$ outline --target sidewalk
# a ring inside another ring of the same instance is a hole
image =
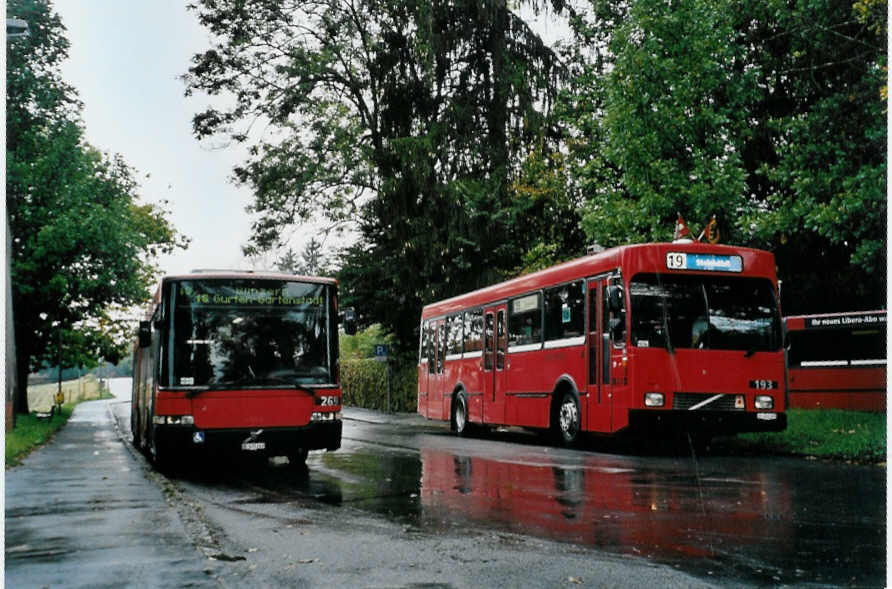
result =
[[[118,436],[109,413],[108,401],[92,401],[78,405],[68,423],[49,444],[31,454],[21,466],[5,471],[5,587],[218,587],[212,563],[202,557],[190,540],[180,519],[166,501],[160,488],[146,477],[143,464],[134,457]]]

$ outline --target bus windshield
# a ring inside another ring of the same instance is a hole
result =
[[[690,275],[638,274],[630,281],[632,344],[639,347],[664,347],[671,350],[676,348],[760,351],[778,351],[782,344],[780,316],[771,281],[760,278]]]
[[[172,370],[163,372],[170,375],[169,385],[219,388],[234,386],[241,388],[334,383],[333,371],[336,353],[331,340],[331,285],[264,279],[205,279],[172,283],[169,295],[170,320],[167,349],[163,352]]]

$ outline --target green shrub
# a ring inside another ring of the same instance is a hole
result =
[[[344,405],[384,411],[388,410],[387,403],[387,363],[377,361],[373,359],[364,359],[360,360],[342,360],[340,371]],[[417,369],[415,365],[399,366],[391,365],[390,370],[390,412],[414,412],[417,407]]]

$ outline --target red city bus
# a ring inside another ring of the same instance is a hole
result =
[[[886,310],[861,312],[792,316],[785,319],[790,346],[788,354],[789,370],[789,401],[791,407],[806,408],[832,408],[871,411],[886,411]]]
[[[755,431],[780,431],[786,427],[785,368],[782,327],[773,254],[760,250],[692,242],[622,246],[423,307],[418,372],[418,413],[431,419],[450,420],[454,431],[464,433],[469,424],[520,426],[552,430],[565,445],[574,443],[580,432],[614,433],[628,430],[647,433],[693,432],[703,441],[713,435]]]
[[[342,420],[338,365],[337,283],[334,279],[245,272],[200,272],[163,278],[145,321],[141,322],[139,338],[135,348],[131,424],[134,445],[147,452],[158,466],[193,449],[208,452],[232,450],[262,456],[285,455],[293,465],[302,465],[311,449],[336,450],[341,444]]]

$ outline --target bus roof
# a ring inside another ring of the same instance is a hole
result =
[[[609,249],[602,252],[576,259],[471,292],[427,305],[422,312],[422,318],[436,317],[504,300],[523,293],[612,271],[621,267],[626,273],[626,279],[639,272],[654,272],[710,275],[714,274],[767,277],[776,283],[774,255],[770,252],[749,248],[692,242],[688,243],[658,243],[627,245]],[[666,254],[670,252],[740,256],[742,260],[742,272],[680,270],[669,270],[666,266]]]
[[[284,280],[315,283],[337,285],[336,279],[327,277],[307,276],[269,271],[229,270],[193,270],[190,274],[168,275],[163,277],[161,281],[170,281],[216,279],[246,279],[269,280]]]

